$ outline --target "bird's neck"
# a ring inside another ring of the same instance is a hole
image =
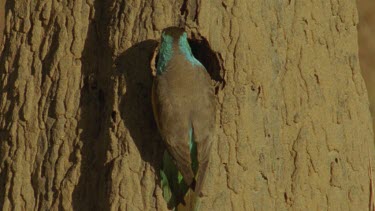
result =
[[[173,48],[173,38],[170,36],[165,36],[163,41],[161,44],[159,52],[159,56],[157,64],[157,74],[159,75],[163,73],[165,71],[167,63],[171,60],[173,53],[174,49]]]
[[[166,69],[166,67],[168,63],[173,57],[174,56],[182,55],[187,61],[193,65],[202,65],[193,55],[187,39],[179,39],[178,43],[173,42],[173,38],[169,36],[166,36],[161,44],[159,52],[159,57],[157,65],[157,74],[159,75],[163,73]]]

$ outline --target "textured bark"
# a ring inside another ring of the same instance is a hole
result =
[[[2,46],[3,40],[3,35],[5,24],[5,0],[0,0],[0,53],[1,53],[3,45]]]
[[[206,195],[202,200],[200,210],[367,210],[369,202],[369,181],[368,170],[369,154],[374,155],[372,127],[366,88],[360,73],[357,51],[357,12],[354,0],[315,1],[311,0],[266,1],[244,0],[203,1],[196,0],[170,1],[111,0],[107,1],[41,0],[6,1],[5,41],[0,61],[0,188],[0,208],[6,210],[165,210],[166,206],[161,194],[158,175],[163,147],[153,119],[150,98],[152,77],[149,63],[163,27],[184,23],[193,38],[193,49],[207,66],[212,78],[221,83],[217,91],[218,112],[216,141],[211,158],[209,174],[211,178],[204,188]]]

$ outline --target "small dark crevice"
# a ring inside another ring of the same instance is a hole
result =
[[[314,76],[316,80],[317,84],[320,84],[319,76],[316,74],[314,74]]]
[[[122,1],[118,4],[120,4],[118,9],[117,11],[117,15],[114,17],[119,18],[120,18],[122,13],[125,11],[127,4],[126,6],[127,2],[128,1]],[[118,21],[117,24],[118,28],[122,27],[120,25],[120,21]]]
[[[46,101],[50,103],[50,105],[47,110],[48,117],[55,119],[57,118],[56,109],[57,107],[56,94],[53,93],[55,93],[54,91],[49,93],[48,93]],[[50,126],[52,127],[48,129],[50,129],[54,126]],[[54,89],[54,87],[51,88]]]
[[[117,122],[117,112],[116,111],[112,111],[111,116],[113,122]]]
[[[31,69],[31,75],[34,76],[35,76],[36,72],[35,66],[35,62],[36,58],[34,56],[33,61],[33,63]]]
[[[286,203],[288,201],[288,197],[286,192],[284,192],[284,197]]]
[[[259,94],[260,95],[262,91],[262,87],[260,85],[258,88],[258,92],[257,93],[259,98]]]
[[[189,13],[187,6],[188,0],[183,0],[183,2],[180,9],[180,13],[179,26],[180,27],[184,28],[186,23],[187,18]]]
[[[260,172],[263,179],[267,181],[268,181],[268,179],[266,175],[262,172]]]
[[[195,9],[195,14],[193,20],[195,22],[197,22],[198,18],[199,10],[200,5],[199,4],[199,0],[196,0]]]
[[[56,186],[57,185],[52,185],[51,189],[52,191],[52,199],[54,205],[58,199],[59,201],[59,191]],[[61,205],[60,203],[59,205]]]
[[[250,87],[252,91],[255,91],[256,90],[256,86],[255,85],[251,85],[251,87]]]
[[[180,9],[180,12],[181,16],[185,16],[186,17],[188,13],[187,6],[187,4],[188,0],[184,0]]]
[[[223,5],[224,9],[227,9],[227,4],[226,6],[225,2],[222,2],[222,7]]]

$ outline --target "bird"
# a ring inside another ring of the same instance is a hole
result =
[[[206,179],[210,153],[212,146],[212,138],[215,132],[215,117],[216,112],[214,88],[211,83],[211,77],[200,61],[195,58],[189,45],[187,33],[183,28],[177,27],[168,27],[163,30],[160,43],[156,68],[156,74],[153,81],[152,90],[152,103],[153,111],[156,123],[166,148],[163,155],[162,166],[160,171],[162,191],[169,208],[176,206],[180,203],[185,203],[184,196],[191,188],[197,196],[202,196],[202,190],[203,184]]]

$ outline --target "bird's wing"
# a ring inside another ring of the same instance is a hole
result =
[[[184,103],[179,101],[176,97],[171,94],[169,89],[170,85],[166,79],[161,76],[154,79],[152,97],[153,107],[156,121],[160,132],[168,150],[172,156],[177,167],[183,176],[185,182],[189,185],[194,181],[194,174],[191,167],[190,151],[189,146],[189,130],[190,126],[188,114],[184,108]]]
[[[201,193],[202,186],[207,176],[207,171],[210,154],[212,146],[212,142],[215,131],[216,104],[214,93],[214,89],[211,83],[211,78],[205,69],[196,73],[198,74],[196,77],[199,85],[197,89],[201,90],[197,93],[199,94],[197,101],[199,101],[199,105],[193,110],[191,119],[194,131],[194,139],[197,144],[198,157],[199,169],[198,167],[196,186],[195,191],[199,196]]]

